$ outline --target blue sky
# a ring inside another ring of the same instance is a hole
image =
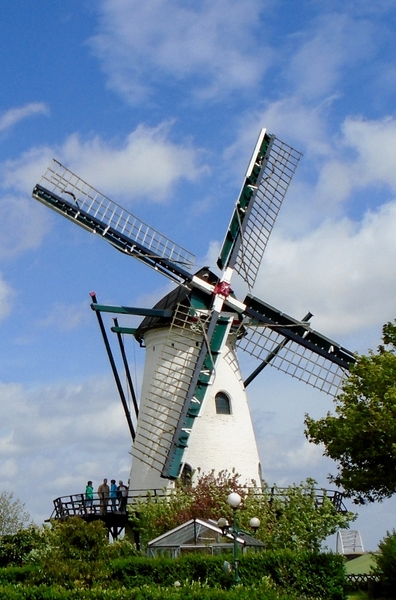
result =
[[[31,199],[31,192],[53,156],[117,202],[196,255],[196,266],[214,265],[254,143],[261,126],[304,153],[269,242],[254,294],[297,318],[311,310],[314,314],[313,327],[354,351],[365,352],[379,343],[382,323],[395,318],[396,136],[395,100],[396,84],[395,2],[389,0],[367,1],[213,0],[209,1],[119,0],[27,2],[2,1],[0,135],[0,488],[15,492],[39,524],[51,514],[53,497],[82,491],[88,477],[97,485],[103,477],[128,479],[131,445],[88,293],[95,290],[101,303],[150,306],[171,288],[167,280],[85,232]],[[251,386],[250,401],[266,480],[284,485],[314,476],[322,486],[335,466],[305,441],[302,431],[305,411],[318,418],[332,408],[332,399],[276,372],[267,372]],[[394,526],[394,500],[360,510],[357,525],[369,550]],[[143,358],[141,349],[127,341],[134,376],[139,385]]]

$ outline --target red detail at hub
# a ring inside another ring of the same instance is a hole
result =
[[[215,295],[219,294],[225,296],[223,297],[228,297],[231,293],[231,287],[230,283],[223,281],[218,283],[215,287],[214,292]]]

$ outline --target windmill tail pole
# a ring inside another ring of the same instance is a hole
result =
[[[91,308],[95,311],[106,349],[113,374],[116,384],[121,400],[124,410],[128,425],[131,435],[133,442],[135,439],[136,433],[133,425],[130,413],[125,396],[114,359],[108,339],[104,325],[103,320],[101,316],[100,311],[94,309],[93,305],[97,303],[96,293],[91,291],[90,295],[92,299],[92,303]]]
[[[263,361],[251,374],[244,382],[244,387],[246,388],[262,371],[279,353],[282,349],[288,342],[290,340],[284,339],[281,343],[272,350]],[[313,314],[309,312],[301,319],[301,322],[308,322],[312,318]]]
[[[137,399],[129,367],[123,342],[121,333],[117,332],[117,337],[124,366],[129,387],[133,403],[135,414],[136,419],[138,418],[139,410]],[[118,326],[118,318],[113,319],[115,326],[119,327]]]

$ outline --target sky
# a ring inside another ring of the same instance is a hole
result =
[[[396,238],[396,104],[396,6],[393,0],[302,0],[297,3],[291,0],[95,0],[42,2],[3,0],[0,54],[0,386],[0,489],[14,492],[38,525],[50,516],[56,497],[82,492],[89,478],[97,486],[104,477],[127,480],[130,467],[130,438],[94,313],[90,309],[89,293],[95,290],[99,303],[150,307],[172,288],[170,281],[31,199],[32,190],[53,157],[154,228],[195,254],[195,267],[214,266],[258,133],[262,126],[303,154],[267,247],[253,294],[298,319],[311,310],[313,328],[353,351],[365,353],[379,344],[382,324],[396,317]],[[337,466],[304,438],[304,413],[319,418],[333,409],[333,398],[268,368],[248,389],[264,477],[271,484],[286,485],[314,477],[320,486],[331,487],[326,478]],[[395,499],[359,509],[356,523],[366,549],[371,551],[394,525]],[[144,353],[132,339],[125,340],[135,385],[140,386]]]

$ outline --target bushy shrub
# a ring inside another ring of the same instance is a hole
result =
[[[30,553],[26,560],[38,568],[31,573],[31,584],[59,585],[69,588],[77,587],[88,588],[92,586],[94,582],[99,581],[108,576],[108,567],[107,552],[109,545],[106,527],[101,520],[88,523],[78,517],[73,517],[63,522],[53,522],[51,528],[47,528],[45,534],[45,544]]]
[[[113,582],[116,580],[122,585],[129,587],[141,586],[146,584],[163,585],[173,585],[174,581],[206,582],[212,586],[221,586],[224,584],[227,588],[223,567],[224,558],[198,555],[191,555],[176,559],[170,558],[147,558],[145,557],[115,560],[111,564],[111,578]]]
[[[376,565],[373,570],[375,574],[379,574],[381,581],[381,586],[382,592],[385,597],[396,598],[396,532],[394,528],[391,532],[387,532],[387,534],[379,544],[379,553],[375,555]]]
[[[22,567],[9,566],[0,569],[0,586],[8,584],[14,585],[23,584],[28,584],[32,579],[33,573],[37,571],[37,567],[30,565],[26,565]],[[6,598],[6,596],[1,596],[0,594],[0,598]]]
[[[269,578],[278,590],[306,597],[325,598],[332,600],[340,600],[344,599],[345,577],[345,569],[343,556],[310,552],[294,552],[287,550],[279,550],[241,556],[239,564],[240,577],[244,585],[252,587]],[[176,559],[166,558],[135,558],[112,561],[111,578],[113,583],[117,580],[119,584],[128,587],[141,586],[145,584],[170,585],[176,580],[204,582],[213,587],[228,588],[234,584],[233,574],[226,576],[223,569],[224,557],[216,556],[191,555]]]
[[[0,597],[9,600],[300,600],[300,597],[277,590],[269,580],[265,579],[253,587],[238,586],[228,591],[217,588],[212,588],[204,583],[177,582],[181,585],[162,586],[144,585],[138,588],[131,588],[111,589],[99,586],[90,590],[83,590],[79,589],[69,590],[56,586],[32,586],[28,588],[16,588],[9,586],[0,587]]]
[[[344,560],[342,556],[329,553],[321,553],[305,551],[295,552],[287,550],[268,551],[259,554],[242,557],[239,566],[241,578],[244,583],[253,585],[261,577],[270,576],[276,585],[290,592],[296,593],[305,597],[324,598],[335,600],[342,600],[345,596],[346,577]]]
[[[42,547],[45,543],[45,534],[43,530],[34,525],[33,525],[26,529],[22,529],[13,534],[5,535],[0,538],[0,567],[4,567],[10,565],[22,565],[31,551]]]

